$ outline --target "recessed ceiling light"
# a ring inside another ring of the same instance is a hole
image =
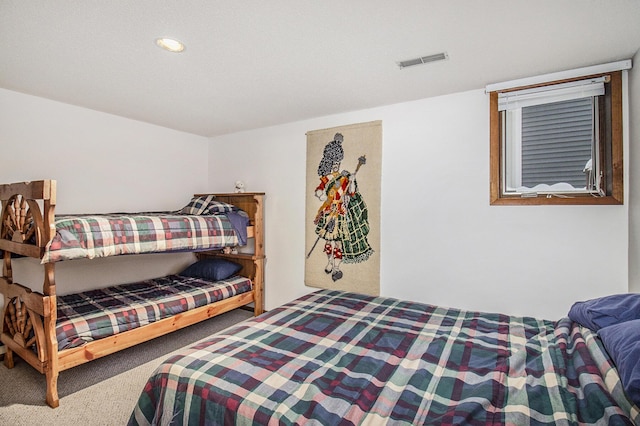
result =
[[[176,53],[181,52],[185,49],[184,44],[177,40],[169,38],[156,38],[156,44],[160,47],[168,51]]]

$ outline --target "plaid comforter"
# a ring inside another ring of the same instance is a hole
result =
[[[124,214],[112,214],[85,216],[56,216],[56,235],[47,246],[41,263],[83,258],[90,259],[118,255],[178,251],[214,250],[229,246],[240,245],[237,233],[226,215],[189,215],[170,213],[145,213],[140,215]]]
[[[149,379],[130,418],[130,424],[241,424],[372,424],[488,425],[569,424],[631,424],[630,415],[640,420],[637,407],[631,405],[623,394],[618,375],[594,335],[567,319],[558,322],[457,310],[398,300],[323,290],[233,327],[168,359]]]
[[[248,278],[236,276],[223,281],[214,282],[176,275],[169,276],[58,297],[56,330],[59,350],[79,346],[85,343],[139,327],[182,312],[250,291],[252,284]]]

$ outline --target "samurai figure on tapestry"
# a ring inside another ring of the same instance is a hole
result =
[[[307,257],[309,257],[319,241],[323,241],[323,251],[327,258],[327,262],[323,272],[330,275],[334,282],[341,279],[343,275],[341,264],[358,263],[367,261],[374,251],[369,244],[367,237],[369,233],[368,211],[366,203],[358,189],[357,174],[361,167],[366,164],[366,155],[360,156],[353,172],[341,168],[341,164],[344,158],[344,150],[342,145],[344,138],[341,133],[336,133],[333,140],[326,144],[317,171],[319,183],[315,190],[315,195],[321,203],[314,220],[316,239],[315,243]]]

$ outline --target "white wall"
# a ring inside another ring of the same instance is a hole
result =
[[[489,157],[488,100],[483,90],[468,92],[332,116],[218,137],[211,139],[209,185],[212,190],[230,190],[236,178],[245,180],[248,190],[266,191],[266,308],[271,309],[298,296],[314,290],[304,285],[304,234],[306,131],[366,121],[383,120],[383,146],[381,247],[376,250],[381,257],[381,294],[441,305],[555,319],[565,315],[574,301],[612,293],[626,292],[628,288],[628,206],[489,206]]]
[[[208,139],[106,114],[0,89],[0,183],[49,178],[58,179],[58,213],[177,209],[195,192],[230,191],[236,179],[245,180],[248,190],[266,191],[266,304],[269,309],[315,289],[304,286],[304,215],[306,144],[305,131],[374,120],[383,121],[382,219],[381,234],[381,294],[463,308],[556,318],[564,315],[573,301],[627,290],[629,270],[629,202],[622,206],[489,207],[488,100],[482,90],[353,112]],[[189,261],[182,256],[154,255],[144,260],[128,257],[89,261],[60,262],[57,266],[59,294],[163,273]],[[631,96],[638,100],[637,70],[632,76]],[[16,276],[30,266],[16,261]],[[592,224],[605,224],[587,233]],[[631,121],[638,122],[637,107]],[[637,124],[631,132],[637,140]],[[36,288],[42,284],[38,274]]]
[[[86,109],[6,90],[0,88],[0,131],[3,161],[0,167],[0,183],[49,178],[58,180],[58,213],[111,212],[126,209],[153,210],[172,209],[187,203],[194,192],[206,190],[207,160],[208,147],[206,138]]]
[[[45,179],[57,179],[58,185],[56,213],[92,213],[122,211],[176,210],[185,205],[194,193],[207,191],[208,139],[160,127],[11,91],[0,89],[0,183]],[[126,256],[92,261],[61,262],[56,265],[58,294],[156,276],[175,271],[193,258],[183,255],[150,255],[142,258]],[[14,261],[14,279],[41,292],[43,279],[41,267],[33,267],[31,258]]]

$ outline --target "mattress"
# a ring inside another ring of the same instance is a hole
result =
[[[215,282],[177,275],[171,275],[163,277],[73,294],[58,297],[56,332],[59,350],[76,347],[88,342],[140,327],[171,316],[243,293],[251,291],[252,285],[248,278],[237,276]]]
[[[240,245],[239,233],[225,214],[207,215],[190,215],[171,213],[149,213],[133,214],[129,213],[82,216],[58,216],[55,221],[56,233],[53,239],[47,244],[41,263],[55,262],[83,258],[89,259],[119,255],[165,252],[211,250]]]
[[[612,362],[593,333],[566,318],[554,322],[534,318],[468,311],[393,299],[323,289],[237,325],[167,359],[149,378],[132,413],[129,424],[254,424],[434,424],[441,425],[552,424],[629,425],[640,420],[637,408],[626,397]]]

